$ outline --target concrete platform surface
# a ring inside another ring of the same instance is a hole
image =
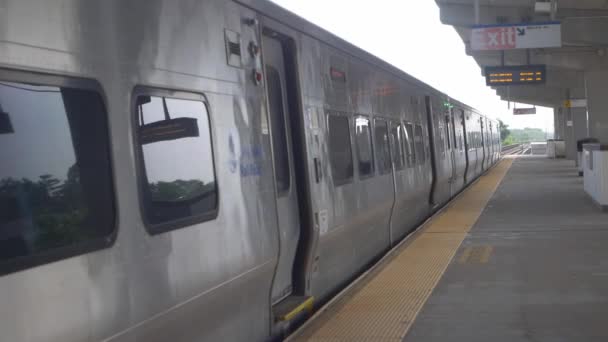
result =
[[[582,181],[571,161],[546,159],[541,157],[520,157],[515,161],[487,206],[459,248],[446,271],[413,323],[404,339],[408,342],[459,341],[475,342],[560,341],[608,341],[608,214],[601,212],[584,192]]]

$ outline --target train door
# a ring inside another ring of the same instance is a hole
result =
[[[447,166],[448,168],[447,173],[449,177],[448,182],[450,189],[450,198],[457,191],[455,185],[456,175],[455,148],[455,144],[453,124],[452,115],[451,116],[452,111],[450,109],[445,116],[445,136],[447,141],[446,152]]]
[[[464,110],[460,109],[457,111],[458,115],[455,115],[454,121],[458,122],[459,136],[457,139],[459,140],[459,153],[461,166],[463,174],[461,175],[462,185],[463,188],[467,183],[468,179],[469,159],[466,144],[466,121],[465,114]]]
[[[493,136],[494,136],[493,126],[492,122],[488,119],[488,127],[489,125],[488,134],[488,144],[490,152],[489,153],[490,158],[489,159],[489,165],[492,165],[494,162],[494,155],[495,149],[494,144],[494,140]]]
[[[295,120],[294,104],[289,101],[295,101],[293,94],[289,94],[290,79],[294,82],[292,77],[288,78],[285,56],[285,43],[275,35],[265,34],[262,41],[268,99],[268,111],[270,122],[274,169],[276,186],[279,235],[279,258],[272,290],[272,303],[275,304],[293,293],[294,289],[293,272],[296,254],[301,235],[300,209],[298,191],[298,182],[303,180],[297,179],[295,161],[297,152],[294,148],[294,130],[292,126]]]
[[[462,130],[462,148],[465,158],[464,184],[465,185],[469,183],[470,179],[469,173],[471,168],[471,162],[469,148],[469,140],[468,135],[469,130],[467,120],[467,115],[464,110],[461,110]]]
[[[482,160],[481,166],[482,164],[482,168],[481,172],[483,173],[486,170],[487,166],[486,160],[487,156],[486,149],[485,135],[485,131],[484,118],[480,116],[479,120],[480,124],[480,138],[479,136],[481,147],[482,156],[481,160]]]

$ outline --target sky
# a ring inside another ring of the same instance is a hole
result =
[[[486,86],[479,67],[472,57],[466,55],[464,44],[454,28],[441,23],[439,9],[434,0],[376,0],[372,1],[352,0],[272,0],[272,1],[336,35],[390,63],[413,76],[458,100],[478,109],[487,115],[502,120],[512,128],[534,127],[553,132],[553,110],[549,108],[537,107],[537,115],[514,116],[506,101],[501,101],[494,90]],[[518,108],[531,106],[518,104]]]

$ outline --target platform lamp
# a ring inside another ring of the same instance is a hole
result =
[[[551,16],[551,20],[555,20],[557,9],[557,1],[555,0],[546,0],[544,1],[537,1],[536,0],[534,9],[536,13],[543,14],[548,14]]]

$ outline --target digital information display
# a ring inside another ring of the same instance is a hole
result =
[[[544,84],[546,81],[546,65],[523,65],[519,66],[497,66],[485,67],[486,82],[488,86],[526,85],[527,84]]]

